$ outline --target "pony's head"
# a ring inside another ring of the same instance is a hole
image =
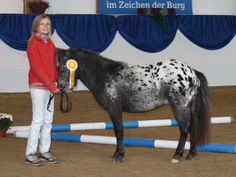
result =
[[[58,87],[62,93],[66,93],[71,92],[74,86],[76,86],[77,80],[75,77],[75,75],[78,65],[75,59],[73,59],[73,49],[61,49],[57,48],[56,51],[56,57],[58,68],[59,75],[58,82]]]

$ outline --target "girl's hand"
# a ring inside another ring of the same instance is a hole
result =
[[[55,94],[60,94],[61,93],[59,89],[58,88],[52,93]]]

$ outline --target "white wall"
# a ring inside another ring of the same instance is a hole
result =
[[[23,11],[23,0],[0,0],[0,13],[22,13]]]
[[[209,14],[232,15],[236,15],[236,1],[234,0],[192,0],[193,9],[193,13],[196,14],[206,14],[211,15]]]
[[[212,51],[201,48],[192,43],[178,31],[174,41],[163,51],[156,53],[149,53],[138,50],[129,44],[117,33],[115,38],[111,45],[101,54],[105,56],[117,60],[122,60],[134,64],[148,63],[155,60],[173,58],[177,58],[187,63],[193,67],[203,72],[207,77],[211,86],[236,85],[236,69],[235,71],[236,61],[235,56],[231,55],[235,53],[236,45],[236,37],[225,47],[221,49]],[[28,64],[27,57],[25,52],[16,50],[10,47],[0,40],[0,52],[1,56],[0,61],[0,92],[23,92],[28,91]],[[78,13],[90,14],[95,13],[96,6],[95,4],[96,0],[50,0],[51,8],[46,12],[53,14],[65,13],[80,14]],[[232,14],[236,15],[236,0],[224,0],[224,4],[215,0],[193,0],[193,8],[195,15],[199,12],[209,14]],[[0,0],[0,13],[22,13],[23,9],[22,0]],[[52,37],[57,47],[67,48],[68,46],[60,39],[55,32]],[[78,85],[78,89],[86,89],[79,81]],[[68,1],[73,1],[73,5],[69,5]],[[226,11],[221,11],[223,6]],[[209,2],[211,1],[214,5],[214,7]],[[2,4],[5,4],[3,8]]]
[[[96,0],[47,0],[50,2],[50,6],[52,6],[44,13],[53,14],[57,14],[61,13],[66,14],[92,14],[96,13]]]
[[[92,14],[96,13],[96,0],[44,0],[50,2],[50,6],[51,6],[46,12],[46,13],[51,14],[69,14],[67,13],[74,14]],[[192,0],[193,8],[193,13],[196,14],[210,14],[231,15],[236,15],[236,1],[234,0]],[[0,13],[23,13],[23,0],[0,0]]]

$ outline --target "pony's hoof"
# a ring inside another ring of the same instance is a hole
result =
[[[113,163],[122,163],[123,161],[123,157],[116,157],[118,158],[113,158]]]
[[[178,159],[173,158],[171,161],[171,163],[179,163],[181,161]]]
[[[113,163],[122,163],[124,158],[124,154],[121,154],[117,152],[115,152],[113,156]]]
[[[186,160],[191,160],[197,157],[198,154],[196,153],[189,153],[186,158]]]

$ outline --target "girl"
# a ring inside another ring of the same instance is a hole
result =
[[[47,109],[47,104],[51,93],[56,94],[60,92],[56,85],[57,77],[58,77],[57,68],[55,61],[55,47],[53,43],[50,38],[51,30],[51,22],[48,16],[43,14],[36,17],[33,22],[32,29],[32,35],[28,43],[27,52],[30,67],[28,77],[29,75],[29,83],[30,91],[32,102],[32,119],[29,137],[28,138],[26,150],[26,158],[25,160],[26,164],[29,164],[37,166],[43,165],[43,161],[47,161],[51,163],[58,163],[59,159],[53,156],[49,151],[51,142],[51,138],[50,136],[53,118],[54,104],[54,100],[52,100],[50,105],[49,112]],[[36,152],[38,148],[39,153]]]

